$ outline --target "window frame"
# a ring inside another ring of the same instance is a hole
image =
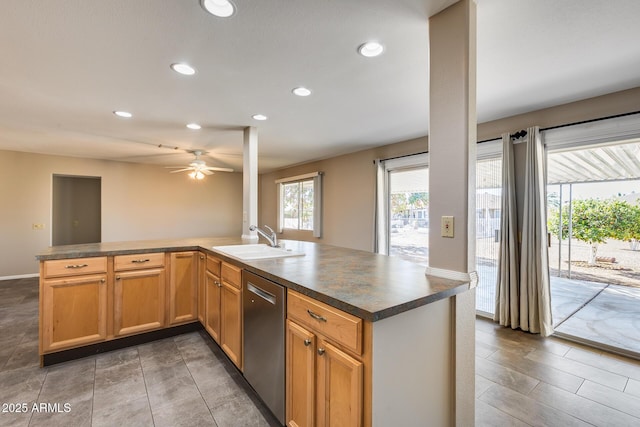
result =
[[[315,172],[307,174],[278,179],[275,182],[277,186],[277,229],[278,233],[282,233],[286,230],[298,232],[311,232],[313,236],[318,238],[322,236],[322,172]],[[298,222],[298,228],[285,227],[284,221],[283,190],[285,185],[297,183],[301,184],[307,182],[312,182],[313,186],[313,206],[312,210],[313,220],[313,224],[312,229],[304,229],[300,228],[301,222],[301,215],[299,215]]]

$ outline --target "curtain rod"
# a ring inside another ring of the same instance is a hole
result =
[[[640,110],[636,111],[603,117],[599,118],[591,119],[575,122],[542,128],[540,130],[541,132],[544,131],[566,127],[571,126],[589,123],[610,119],[628,116],[636,114],[640,114]],[[497,136],[497,138],[493,138],[485,140],[479,141],[477,142],[478,144],[488,142],[499,140],[502,138]]]
[[[407,157],[419,155],[423,154],[427,154],[430,152],[426,151],[424,151],[422,152],[408,154],[392,157],[380,159],[378,160],[385,160],[383,161],[397,159]],[[373,160],[374,165],[376,161],[377,160]]]

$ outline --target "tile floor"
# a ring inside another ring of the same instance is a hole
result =
[[[37,315],[38,305],[38,279],[21,279],[0,282],[0,405],[0,426],[190,426],[276,426],[277,422],[257,399],[241,375],[216,345],[204,333],[196,332],[43,368],[39,368]],[[18,413],[17,408],[4,405],[27,403],[27,413]],[[38,410],[40,403],[51,404],[40,411],[34,409],[34,402]]]
[[[197,332],[44,368],[38,368],[37,343],[37,278],[0,282],[0,404],[28,403],[27,413],[16,413],[14,408],[0,408],[0,426],[234,426],[264,426],[277,425],[251,391],[238,372],[206,334]],[[476,323],[476,426],[640,426],[640,362],[592,349],[555,338],[545,338],[501,327],[491,322],[479,319]],[[46,411],[33,411],[33,403],[50,403]],[[66,413],[65,402],[71,406]]]

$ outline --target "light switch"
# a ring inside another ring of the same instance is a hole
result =
[[[454,217],[452,216],[442,216],[441,221],[441,235],[442,237],[446,237],[453,238],[454,236]]]
[[[33,223],[32,225],[32,229],[35,230],[43,230],[45,226],[44,224],[40,223]]]

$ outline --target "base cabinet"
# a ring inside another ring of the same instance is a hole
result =
[[[120,336],[138,333],[165,327],[165,272],[163,268],[158,269],[146,269],[135,271],[117,272],[115,276],[114,291],[114,336]]]
[[[209,256],[207,259],[207,267],[205,277],[204,299],[205,309],[204,325],[205,329],[216,342],[220,345],[221,325],[221,290],[220,267],[221,261]]]
[[[176,324],[190,321],[197,320],[198,270],[198,259],[199,253],[194,251],[187,252],[175,252],[170,254],[170,274],[168,292],[168,306],[169,324]]]
[[[98,342],[105,340],[107,336],[107,277],[105,273],[100,275],[74,276],[67,278],[44,280],[41,284],[41,307],[46,308],[41,311],[41,332],[40,336],[41,353],[65,349]]]
[[[363,350],[363,327],[362,320],[320,302],[316,301],[290,290],[288,294],[286,356],[286,418],[288,427],[337,426],[356,427],[364,425],[365,363],[368,356]]]

